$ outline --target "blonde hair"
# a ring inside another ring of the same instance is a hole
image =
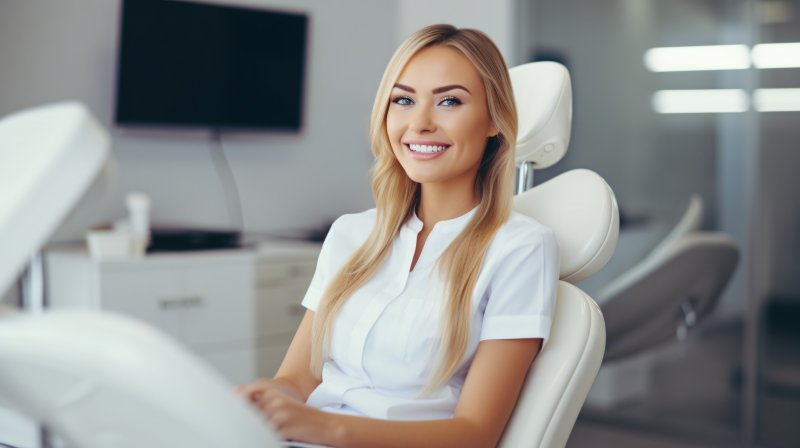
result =
[[[464,229],[443,253],[439,261],[439,270],[445,281],[447,294],[441,326],[441,336],[437,356],[437,367],[424,393],[432,391],[444,385],[459,367],[466,350],[470,333],[472,293],[486,252],[496,232],[510,216],[513,191],[517,114],[507,67],[498,49],[484,33],[471,29],[460,29],[444,24],[425,27],[407,38],[396,51],[389,62],[378,88],[371,115],[370,136],[375,162],[371,171],[372,189],[377,211],[377,221],[368,238],[331,280],[315,316],[312,340],[311,370],[319,376],[330,346],[330,336],[337,315],[348,298],[371,278],[389,253],[393,240],[404,223],[412,214],[419,198],[420,185],[409,178],[393,154],[386,127],[386,117],[391,90],[408,61],[421,50],[438,45],[449,46],[461,52],[475,67],[481,76],[485,90],[489,115],[499,133],[488,140],[475,182],[476,192],[481,199],[478,209]]]

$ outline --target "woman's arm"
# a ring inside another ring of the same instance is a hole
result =
[[[264,413],[283,436],[291,439],[331,445],[338,447],[477,447],[484,448],[496,445],[514,408],[527,373],[541,346],[541,339],[517,339],[513,340],[485,340],[479,344],[452,419],[421,421],[393,421],[341,415],[323,412],[284,397],[265,397],[257,402]]]
[[[250,398],[251,401],[257,402],[263,393],[285,394],[297,400],[305,402],[310,393],[317,387],[321,380],[310,373],[311,333],[314,315],[313,311],[307,310],[294,336],[286,354],[275,376],[271,379],[259,379],[250,384],[237,388],[237,392]]]
[[[310,369],[312,330],[314,315],[313,311],[307,310],[294,336],[286,354],[273,380],[278,381],[285,381],[294,385],[300,393],[304,402],[313,390],[320,384],[321,379],[316,377],[311,373]]]

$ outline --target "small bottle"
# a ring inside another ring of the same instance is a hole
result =
[[[131,239],[131,255],[134,257],[143,257],[150,240],[150,214],[151,202],[148,196],[142,193],[133,192],[126,195],[126,203],[129,215],[129,220]]]

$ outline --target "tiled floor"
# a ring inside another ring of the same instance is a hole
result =
[[[652,364],[650,393],[641,399],[605,409],[585,407],[568,444],[570,448],[637,447],[671,448],[676,447],[730,447],[743,446],[741,430],[743,371],[741,361],[742,326],[738,321],[704,328],[682,343],[675,343],[660,349]],[[800,305],[766,312],[762,330],[759,400],[756,447],[795,448],[800,446],[800,328]]]
[[[567,448],[624,448],[628,447],[655,448],[714,448],[719,447],[731,448],[730,444],[720,444],[716,445],[708,441],[704,442],[679,438],[674,436],[637,430],[626,429],[619,427],[588,422],[578,421],[567,444]]]

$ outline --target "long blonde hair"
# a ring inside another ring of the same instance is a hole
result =
[[[485,88],[489,116],[499,132],[488,140],[475,182],[476,192],[481,199],[478,209],[464,229],[443,253],[439,261],[440,272],[445,280],[448,299],[445,303],[437,359],[437,369],[425,391],[429,392],[444,385],[459,367],[467,348],[470,333],[472,293],[486,252],[496,232],[510,216],[513,191],[517,114],[507,67],[498,49],[484,33],[471,29],[459,29],[449,25],[432,25],[418,31],[405,40],[393,55],[384,73],[376,95],[371,115],[370,136],[375,162],[371,171],[371,184],[377,211],[377,221],[368,238],[331,280],[315,316],[312,341],[311,370],[317,375],[321,374],[322,365],[330,347],[330,336],[337,315],[348,298],[372,277],[391,250],[392,242],[405,221],[412,215],[419,197],[420,185],[409,178],[393,154],[386,127],[386,117],[391,90],[404,67],[415,54],[428,47],[443,45],[459,50],[477,68]]]

